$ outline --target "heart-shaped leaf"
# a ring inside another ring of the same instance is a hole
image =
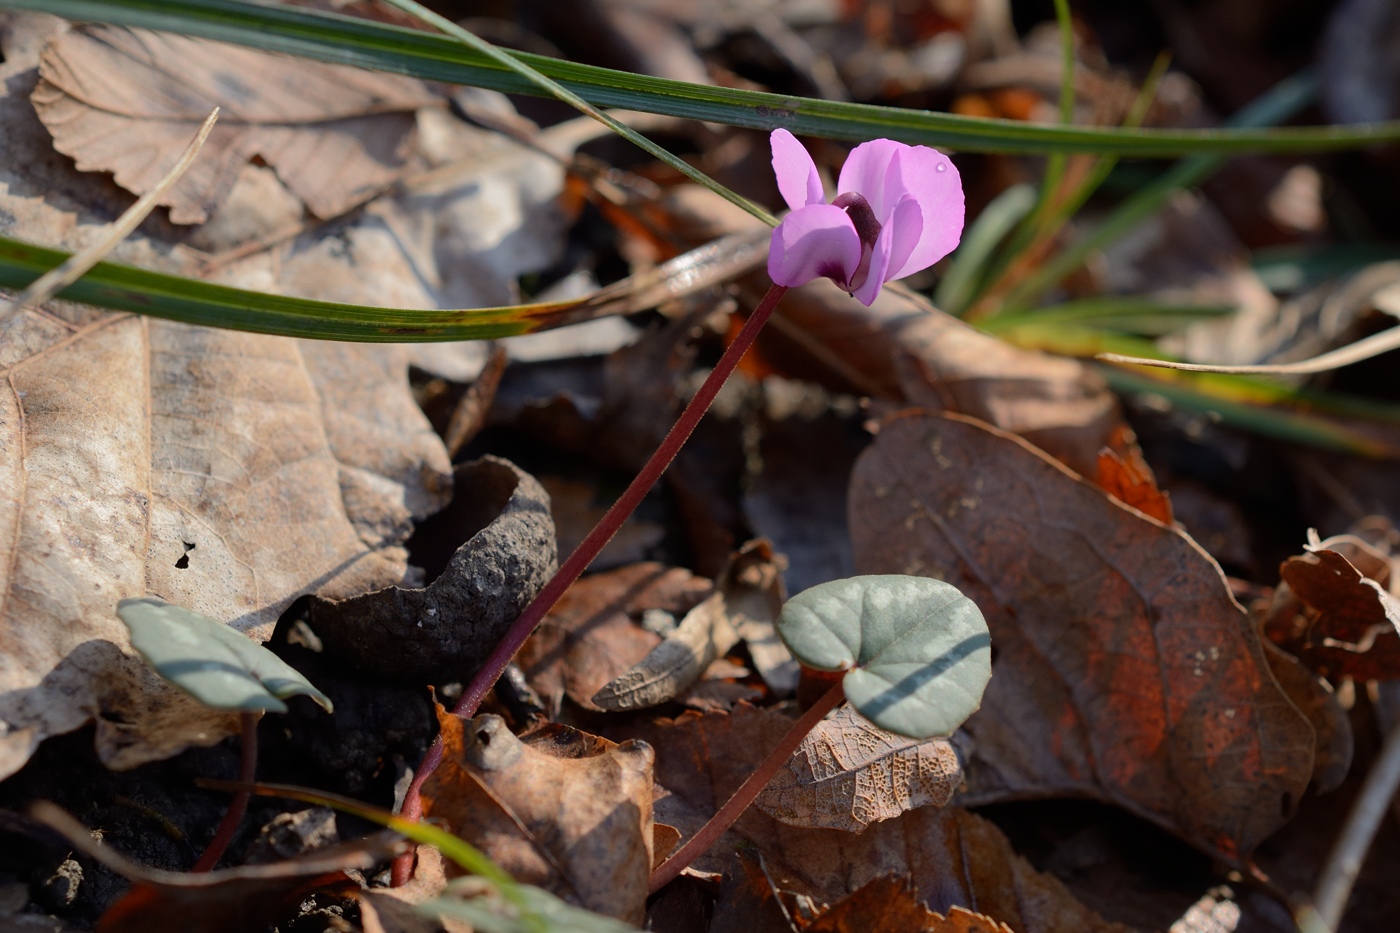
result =
[[[881,728],[918,739],[950,734],[978,708],[991,672],[990,636],[983,616],[975,604],[952,585],[933,579],[899,575],[868,575],[833,581],[806,590],[786,602],[777,624],[781,637],[800,662],[820,670],[847,670],[843,683],[845,694],[856,710]]]
[[[328,711],[333,709],[330,699],[273,653],[227,625],[183,607],[148,598],[131,598],[119,601],[117,614],[130,629],[132,645],[163,678],[181,688],[209,707],[233,710],[287,712],[282,699],[295,695],[307,695]]]

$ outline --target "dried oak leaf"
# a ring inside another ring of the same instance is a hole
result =
[[[459,492],[451,507],[452,516],[471,532],[438,577],[425,587],[394,586],[344,599],[312,597],[308,620],[329,653],[350,661],[358,670],[418,683],[468,674],[484,659],[556,568],[555,541],[547,494],[531,476],[506,460],[490,456],[458,466],[455,477]]]
[[[110,26],[81,26],[56,37],[44,52],[32,101],[59,151],[73,157],[82,171],[111,171],[119,184],[136,194],[145,194],[171,169],[194,131],[215,105],[222,115],[193,166],[160,202],[169,206],[174,223],[203,223],[231,189],[242,167],[255,157],[264,160],[317,217],[332,218],[387,187],[401,176],[405,163],[399,147],[414,125],[413,111],[437,101],[416,79],[294,58],[191,37]]]
[[[1280,587],[1265,627],[1270,637],[1297,656],[1311,669],[1327,677],[1351,677],[1361,680],[1392,680],[1400,678],[1400,601],[1374,579],[1364,573],[1340,551],[1323,546],[1336,538],[1312,547],[1307,554],[1287,559],[1279,569],[1286,588]],[[1390,575],[1390,562],[1349,547],[1352,557],[1383,578]]]
[[[451,492],[446,451],[408,392],[406,356],[397,348],[323,343],[199,328],[53,301],[0,323],[0,368],[7,390],[0,399],[0,755],[0,778],[20,768],[41,740],[96,720],[97,753],[112,768],[130,767],[237,732],[237,716],[210,711],[158,679],[128,648],[127,632],[113,611],[122,597],[156,596],[229,623],[257,640],[265,640],[290,600],[307,591],[345,597],[403,580],[408,567],[402,543],[415,520],[440,509]],[[6,14],[0,44],[0,231],[71,249],[86,246],[98,224],[112,220],[130,200],[104,177],[75,172],[66,158],[43,158],[48,137],[25,96],[34,82],[40,48],[67,24],[53,17]],[[137,236],[117,246],[113,259],[181,275],[195,272],[186,254]]]
[[[132,889],[106,911],[95,927],[101,933],[145,933],[152,930],[179,930],[191,933],[245,933],[284,917],[306,898],[320,892],[351,894],[361,887],[344,872],[348,869],[370,870],[408,848],[398,833],[384,832],[306,854],[289,860],[204,873],[182,873],[145,868],[95,840],[91,831],[55,805],[43,802],[34,805],[32,816],[63,834],[75,850],[132,882]]]
[[[1186,535],[1121,505],[1020,438],[963,416],[913,413],[888,421],[854,468],[849,508],[858,571],[922,574],[951,582],[975,600],[988,620],[997,654],[992,681],[979,712],[966,723],[975,747],[967,766],[968,803],[1035,794],[1089,795],[1124,806],[1236,865],[1287,820],[1313,772],[1314,730],[1272,676],[1258,634],[1234,599],[1218,565]]]
[[[657,563],[640,563],[583,578],[568,590],[525,644],[516,661],[549,708],[551,716],[558,714],[564,696],[587,709],[598,709],[591,700],[603,686],[641,660],[661,641],[660,636],[636,623],[649,611],[658,611],[679,618],[707,598],[713,588],[712,582],[679,568],[669,568]]]
[[[795,826],[822,827],[861,833],[869,824],[892,818],[908,810],[926,806],[942,807],[951,799],[963,779],[956,751],[948,739],[913,740],[878,728],[848,706],[843,706],[812,730],[789,761],[768,784],[754,803],[775,819]]]
[[[553,727],[523,740],[513,735],[500,717],[485,715],[468,722],[439,710],[439,720],[445,747],[443,762],[423,786],[425,812],[480,849],[519,882],[537,885],[576,905],[636,924],[642,923],[652,859],[652,771],[654,752],[643,741],[618,744],[563,727]]]
[[[873,880],[892,874],[912,880],[918,901],[945,914],[958,905],[994,917],[1020,933],[1127,933],[1128,927],[1106,921],[1076,900],[1056,878],[1036,871],[1013,851],[1008,841],[993,824],[959,807],[925,807],[870,826],[862,833],[788,826],[751,807],[734,826],[762,854],[768,875],[778,888],[829,903],[839,902]],[[693,812],[712,814],[750,774],[760,758],[791,726],[792,720],[776,712],[740,705],[731,714],[686,714],[676,719],[618,725],[618,733],[645,739],[657,749],[656,781]],[[729,861],[735,850],[733,837],[723,837],[703,864]],[[677,821],[688,836],[694,830]]]
[[[1168,525],[1173,524],[1173,514],[1170,497],[1157,486],[1155,479],[1140,450],[1130,446],[1127,457],[1107,446],[1099,452],[1097,464],[1097,484],[1114,498]]]

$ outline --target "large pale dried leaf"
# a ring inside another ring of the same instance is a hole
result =
[[[910,878],[916,887],[918,901],[943,914],[962,906],[997,919],[1020,933],[1126,933],[1127,927],[1106,921],[1075,899],[1057,879],[1030,868],[993,824],[963,809],[925,807],[870,826],[864,833],[794,827],[780,823],[754,807],[747,810],[734,827],[762,853],[768,874],[778,887],[834,904],[876,879],[890,875]],[[675,720],[631,725],[625,733],[646,740],[657,748],[656,780],[691,807],[708,815],[718,808],[751,772],[759,759],[791,725],[791,720],[774,712],[740,705],[732,714],[686,715]],[[732,840],[722,839],[710,853],[727,861],[736,849]]]
[[[0,324],[0,363],[7,389],[0,401],[0,655],[0,776],[20,768],[40,740],[96,720],[98,753],[112,767],[128,767],[236,732],[236,716],[212,713],[160,680],[127,649],[127,632],[113,613],[121,598],[153,595],[229,623],[260,642],[292,599],[308,590],[342,598],[403,580],[407,567],[401,543],[416,518],[442,507],[451,485],[445,451],[408,392],[405,355],[391,348],[314,343],[194,328],[52,301]],[[3,32],[0,93],[0,231],[72,249],[82,247],[129,203],[130,198],[101,176],[77,173],[67,159],[37,156],[50,144],[27,99],[41,48],[65,24],[51,17],[15,16]],[[113,258],[169,272],[192,274],[187,255],[138,236],[119,245]]]
[[[554,531],[547,494],[530,475],[501,458],[487,457],[457,467],[455,475],[460,490],[447,514],[470,536],[455,552],[440,575],[426,587],[394,586],[346,599],[312,598],[308,620],[329,653],[349,661],[356,670],[418,683],[468,675],[490,653],[506,630],[545,583],[556,566]]]
[[[1031,794],[1089,795],[1120,804],[1236,864],[1288,818],[1313,773],[1314,731],[1271,675],[1258,634],[1231,595],[1220,568],[1189,537],[1114,501],[1017,437],[961,416],[915,413],[888,421],[853,473],[850,514],[858,570],[927,574],[956,584],[983,608],[998,651],[994,676],[980,712],[966,724],[975,748],[967,767],[970,800],[984,801]]]
[[[956,751],[946,737],[919,741],[879,729],[849,707],[842,707],[812,730],[786,764],[767,785],[755,803],[772,817],[790,825],[831,828],[860,833],[870,824],[922,806],[945,806],[961,783],[962,775]]]
[[[885,288],[868,309],[825,279],[789,292],[773,318],[776,332],[800,345],[827,365],[831,378],[865,394],[973,416],[1027,438],[1084,475],[1094,475],[1095,454],[1110,441],[1121,420],[1116,400],[1098,375],[1078,361],[1020,349],[978,331],[933,307],[927,300],[905,289]]]
[[[513,735],[498,716],[480,716],[468,723],[442,711],[438,714],[445,747],[444,760],[424,786],[425,811],[481,850],[519,882],[538,885],[572,903],[634,923],[641,923],[652,861],[652,771],[654,752],[643,742],[616,743],[558,727],[525,742]]]
[[[649,611],[663,613],[671,619],[680,617],[708,597],[713,584],[684,570],[645,562],[584,578],[569,589],[520,651],[517,660],[532,685],[556,714],[565,695],[585,708],[596,709],[591,699],[602,687],[643,659],[661,640],[660,636],[638,624]]]
[[[74,158],[82,171],[111,171],[119,184],[136,194],[145,194],[170,170],[195,126],[217,105],[222,115],[195,164],[160,202],[169,205],[174,223],[203,223],[231,189],[243,166],[256,157],[266,162],[316,216],[332,218],[388,186],[403,173],[401,143],[413,126],[413,110],[435,101],[424,85],[413,79],[289,57],[185,36],[106,26],[84,26],[57,36],[45,51],[32,101],[60,151]]]

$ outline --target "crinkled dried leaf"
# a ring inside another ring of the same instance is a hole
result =
[[[607,684],[592,699],[594,704],[607,711],[643,708],[667,702],[695,684],[716,659],[724,655],[743,637],[752,640],[772,676],[784,677],[784,664],[792,669],[793,688],[795,684],[796,664],[776,637],[772,624],[782,604],[782,585],[768,542],[752,542],[733,554],[715,584],[716,591],[685,615],[678,627],[640,662]]]
[[[1013,933],[1010,927],[982,914],[973,912],[959,906],[952,907],[945,916],[929,910],[918,898],[916,889],[909,880],[890,875],[872,880],[827,910],[804,928],[804,933],[847,933],[851,931],[897,930],[901,933]]]
[[[53,134],[55,148],[74,158],[82,171],[111,171],[119,184],[138,195],[147,192],[169,171],[192,132],[215,105],[224,113],[196,163],[163,199],[175,223],[203,223],[228,193],[243,166],[256,157],[272,167],[284,183],[320,218],[334,217],[386,187],[403,174],[402,141],[413,128],[413,111],[436,100],[416,79],[287,57],[191,37],[106,26],[83,26],[56,37],[44,52],[33,100],[36,111]]]
[[[370,870],[405,849],[405,841],[395,832],[380,833],[281,862],[194,874],[150,869],[135,863],[93,838],[93,833],[58,807],[42,802],[34,806],[33,816],[62,833],[76,850],[132,882],[132,889],[108,909],[96,926],[101,933],[147,933],[154,930],[179,930],[191,933],[244,933],[284,917],[306,898],[318,892],[337,891],[347,895],[360,887],[344,873],[346,869]]]
[[[1391,680],[1400,678],[1400,602],[1373,579],[1366,576],[1339,551],[1317,546],[1304,555],[1287,559],[1279,571],[1288,588],[1277,597],[1286,601],[1290,594],[1308,608],[1300,636],[1290,638],[1287,625],[1293,614],[1286,605],[1275,608],[1268,629],[1284,647],[1301,658],[1312,669],[1330,678],[1348,676],[1361,680]]]
[[[1127,933],[1128,927],[1106,921],[1075,899],[1055,877],[1034,871],[993,824],[963,809],[925,807],[870,826],[862,833],[796,827],[780,823],[754,807],[745,812],[734,828],[761,852],[769,875],[779,888],[835,904],[873,880],[892,874],[913,880],[918,901],[946,915],[955,906],[968,907],[1004,923],[1020,933]],[[760,758],[791,726],[791,720],[775,712],[740,705],[732,714],[686,715],[674,720],[632,724],[625,733],[649,742],[657,748],[656,781],[703,815],[713,813],[750,774]],[[736,850],[735,840],[724,838],[709,853],[727,862]]]
[[[858,570],[921,573],[954,582],[982,606],[998,649],[996,672],[981,711],[967,723],[975,748],[966,764],[970,801],[987,801],[1032,793],[1086,795],[1121,804],[1236,864],[1286,820],[1309,782],[1314,758],[1313,729],[1272,677],[1257,633],[1233,598],[1218,566],[1185,534],[1125,508],[1015,436],[961,416],[915,413],[888,421],[858,463],[852,479],[850,514]]]
[[[646,656],[662,639],[637,623],[649,611],[661,612],[672,618],[682,616],[710,595],[712,582],[682,569],[644,562],[583,578],[567,591],[521,650],[516,661],[554,714],[559,710],[564,695],[585,708],[596,709],[591,699],[603,686]]]
[[[846,671],[841,683],[851,705],[880,728],[919,739],[950,734],[977,710],[991,673],[991,643],[986,624],[976,604],[954,586],[940,580],[896,574],[858,576],[819,585],[794,596],[784,606],[776,628],[795,658],[818,671]]]
[[[877,728],[849,707],[843,707],[812,729],[795,754],[767,785],[754,803],[776,819],[792,825],[862,832],[869,824],[892,818],[908,810],[926,806],[943,806],[950,800],[963,778],[956,751],[946,738],[915,740]]]
[[[110,767],[129,767],[237,732],[237,716],[205,707],[162,681],[127,648],[128,634],[111,610],[121,598],[153,595],[229,623],[256,640],[264,640],[291,599],[310,590],[343,597],[403,580],[408,565],[401,545],[414,519],[440,509],[451,487],[445,451],[408,391],[405,355],[392,348],[307,342],[208,330],[105,313],[60,301],[3,321],[0,366],[10,390],[0,404],[0,667],[0,777],[18,770],[41,740],[96,720],[97,752]],[[66,24],[50,16],[13,16],[0,36],[0,230],[66,248],[81,248],[96,225],[115,218],[130,201],[108,178],[76,172],[67,160],[34,158],[52,144],[27,99],[43,44]],[[195,273],[189,253],[137,236],[118,245],[112,258],[174,273]]]
[[[357,670],[418,682],[465,675],[484,659],[555,569],[554,531],[547,495],[531,476],[502,458],[488,457],[458,466],[455,477],[461,491],[448,512],[460,508],[462,524],[480,528],[458,548],[439,577],[423,588],[395,586],[341,600],[314,598],[309,607],[309,621],[329,652],[351,662]]]
[[[1158,488],[1156,481],[1140,450],[1131,447],[1127,458],[1111,448],[1106,447],[1098,453],[1097,484],[1116,499],[1168,525],[1174,521],[1170,497]]]
[[[283,699],[297,695],[309,696],[330,713],[334,709],[329,698],[275,654],[224,624],[182,607],[147,598],[130,598],[119,601],[116,612],[131,632],[131,644],[161,676],[212,708],[257,712],[262,711],[287,712]]]
[[[449,830],[474,845],[519,882],[538,885],[572,903],[634,923],[641,923],[652,861],[652,749],[643,742],[617,744],[561,727],[543,734],[537,741],[523,741],[512,734],[499,716],[480,716],[468,723],[443,711],[438,713],[445,746],[444,759],[423,787],[426,813],[444,822]]]

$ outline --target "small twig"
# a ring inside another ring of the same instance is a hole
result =
[[[211,871],[225,852],[244,817],[251,795],[249,790],[240,790],[234,794],[227,811],[208,847],[192,869],[194,873]],[[258,753],[257,714],[245,711],[240,714],[241,728],[241,762],[239,784],[251,785],[255,782]]]
[[[1328,931],[1335,931],[1340,923],[1348,899],[1368,851],[1400,783],[1400,723],[1389,731],[1379,756],[1368,775],[1322,871],[1316,889],[1313,908]],[[1302,913],[1307,914],[1310,909],[1305,907]]]
[[[215,107],[169,173],[151,190],[129,208],[105,231],[98,242],[74,255],[33,282],[10,303],[0,306],[0,320],[47,300],[79,279],[136,229],[157,205],[158,201],[184,174],[193,163],[218,118],[219,110]]]
[[[792,727],[753,772],[704,826],[674,854],[654,871],[649,882],[649,893],[654,893],[675,878],[698,857],[709,849],[733,824],[798,748],[803,740],[824,717],[844,700],[842,681],[838,680]]]
[[[773,284],[751,314],[742,329],[681,414],[650,459],[619,498],[520,615],[468,685],[453,712],[464,719],[473,716],[508,664],[561,596],[589,566],[663,474],[709,408],[714,399],[788,289]],[[422,817],[421,787],[442,759],[443,749],[440,735],[425,755],[407,791],[400,815],[414,821]],[[406,883],[412,872],[411,856],[395,860],[391,882],[396,886]]]
[[[1319,373],[1353,364],[1396,349],[1400,349],[1400,326],[1396,326],[1335,350],[1299,362],[1273,365],[1223,365],[1186,363],[1104,353],[1098,354],[1095,358],[1108,362],[1149,366],[1184,371],[1236,374],[1261,374],[1298,375]]]

